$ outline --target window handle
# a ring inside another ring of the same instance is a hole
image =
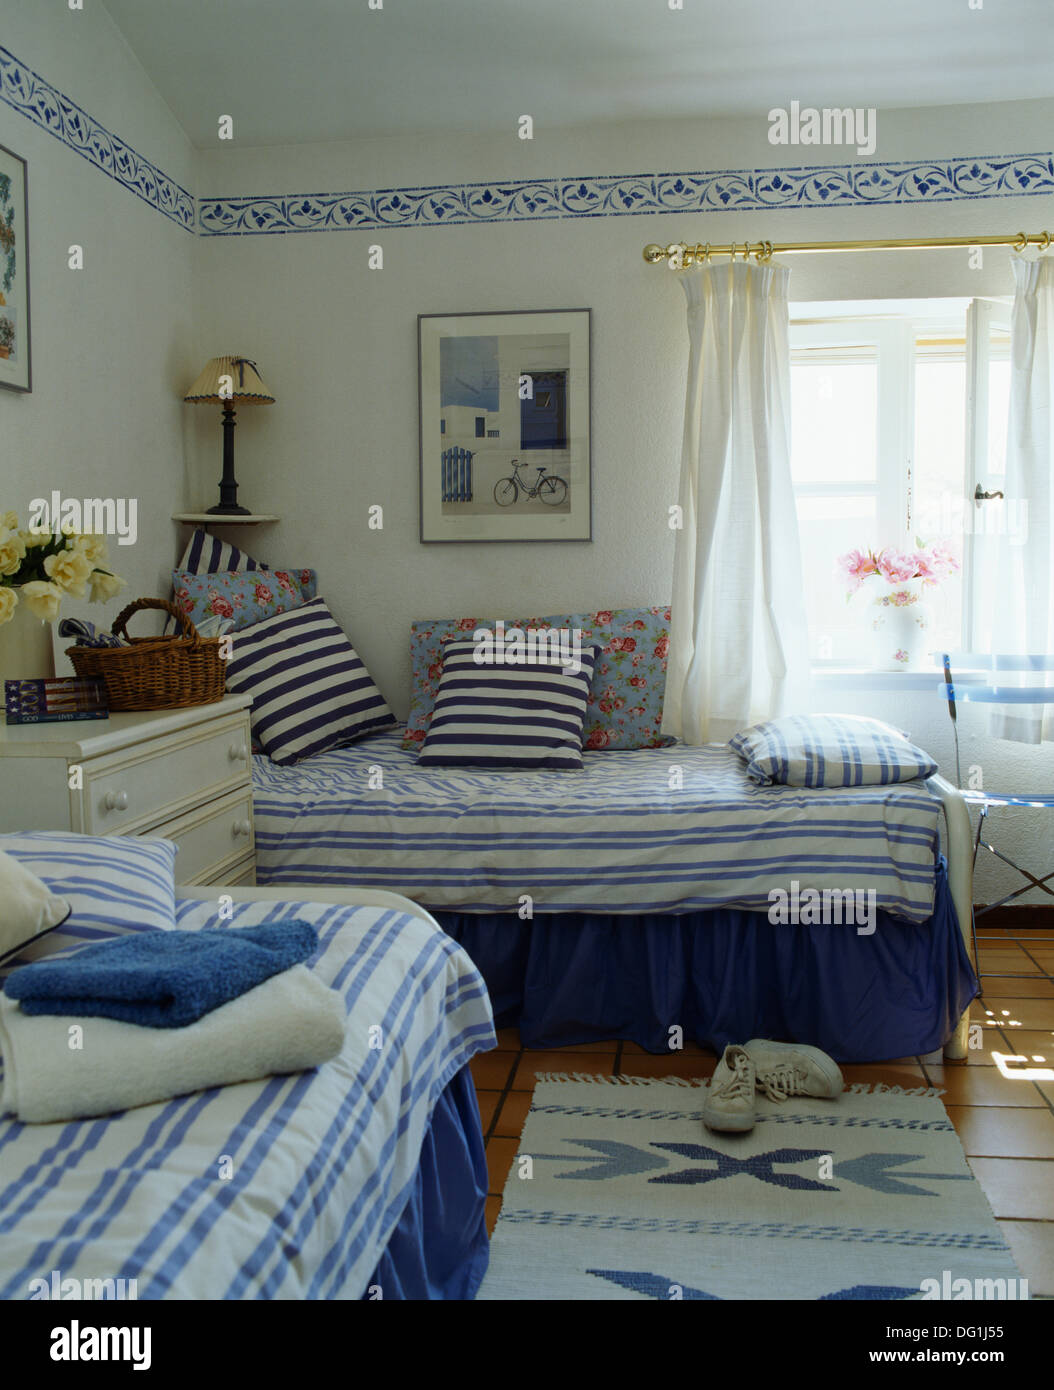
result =
[[[983,489],[979,482],[976,486],[974,496],[975,503],[990,500],[1004,500],[1004,493],[1001,491],[988,491]]]

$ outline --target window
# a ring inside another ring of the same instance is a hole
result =
[[[847,603],[845,586],[836,575],[836,557],[850,550],[915,549],[917,543],[946,542],[963,569],[926,594],[935,619],[934,646],[960,648],[983,641],[983,561],[975,536],[982,508],[972,502],[974,487],[1005,470],[1005,442],[1009,378],[1007,312],[1003,304],[960,301],[796,306],[791,332],[792,463],[813,661],[850,666],[868,660],[863,608],[876,591],[871,580]]]
[[[477,416],[475,419],[475,437],[480,438],[485,437],[485,428],[486,422],[484,416]]]

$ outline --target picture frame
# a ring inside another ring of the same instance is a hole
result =
[[[492,311],[461,314],[418,315],[420,459],[420,543],[592,541],[591,414],[591,309]]]
[[[26,161],[5,146],[0,145],[0,387],[27,394],[32,391],[28,215],[28,178]]]

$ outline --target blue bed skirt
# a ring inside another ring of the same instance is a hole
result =
[[[488,1179],[478,1103],[470,1072],[467,1065],[451,1080],[435,1106],[411,1194],[384,1253],[368,1284],[364,1299],[377,1298],[403,1300],[473,1300],[489,1263],[489,1241],[484,1220]]]
[[[681,1026],[684,1038],[721,1050],[757,1036],[816,1045],[840,1062],[870,1062],[928,1053],[943,1047],[978,988],[961,935],[942,858],[936,869],[935,911],[927,923],[915,926],[878,911],[873,935],[859,936],[852,925],[773,925],[763,913],[728,908],[666,915],[555,914],[525,922],[508,913],[476,915],[432,910],[437,922],[466,950],[487,982],[497,1026],[518,1026],[524,1046],[553,1048],[609,1039],[629,1040],[656,1054],[670,1051],[670,1027]]]

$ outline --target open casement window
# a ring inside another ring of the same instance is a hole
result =
[[[960,649],[969,644],[978,607],[974,538],[974,489],[998,491],[996,468],[1004,467],[1008,370],[1004,326],[1010,309],[988,301],[938,300],[800,306],[791,324],[792,462],[810,629],[811,655],[815,665],[868,666],[867,608],[881,581],[870,579],[850,602],[835,570],[837,557],[850,550],[915,549],[917,544],[947,543],[963,570],[926,594],[934,616],[934,647]],[[968,345],[967,311],[973,326]]]
[[[1006,530],[1012,544],[1025,523],[1020,499],[1005,497],[1005,480],[1010,371],[1010,306],[997,301],[976,300],[969,304],[966,321],[966,368],[967,390],[965,407],[966,483],[964,502],[964,549],[966,558],[964,590],[964,648],[990,652],[998,633],[999,580],[998,575],[998,534]]]

